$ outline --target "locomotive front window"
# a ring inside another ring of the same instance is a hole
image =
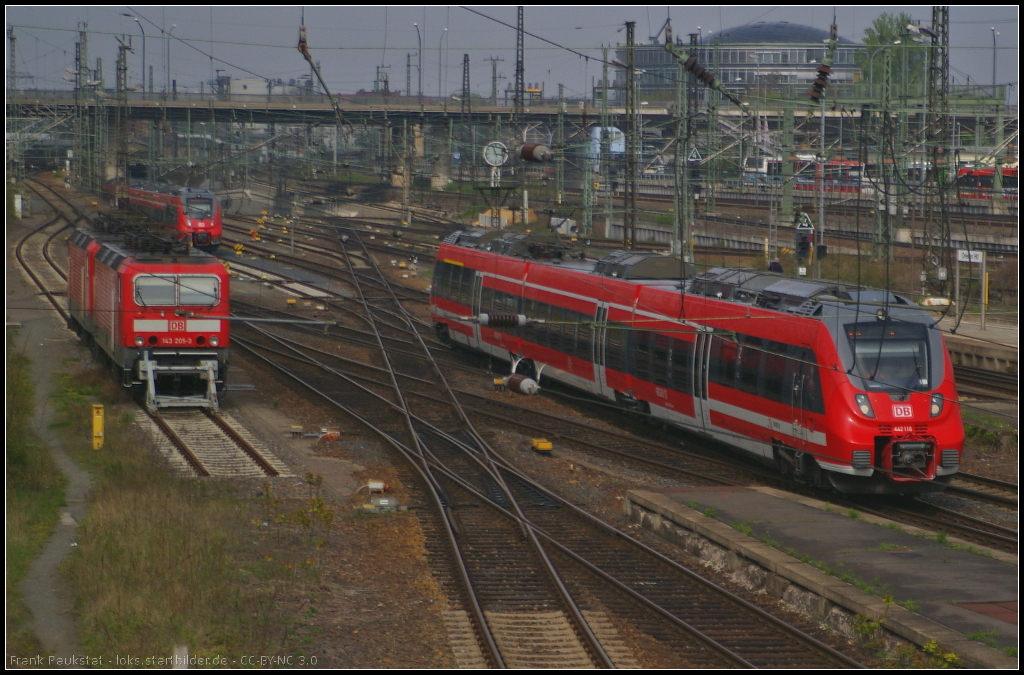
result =
[[[178,287],[180,305],[213,306],[219,302],[219,278],[210,276],[180,276]]]
[[[137,304],[144,306],[172,306],[176,304],[175,281],[173,276],[147,276],[138,276],[135,281],[135,295]]]
[[[207,198],[198,199],[197,197],[193,199],[188,199],[187,204],[189,216],[193,218],[207,218],[211,217],[212,211],[212,200]]]
[[[135,279],[135,298],[138,305],[145,306],[173,306],[177,305],[214,306],[219,302],[219,279],[214,276],[167,276],[141,275]]]
[[[855,358],[855,373],[863,378],[868,389],[926,390],[930,388],[929,352],[926,326],[915,324],[902,324],[886,321],[882,322],[850,324],[846,326],[847,337]]]

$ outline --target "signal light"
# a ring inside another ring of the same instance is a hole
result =
[[[812,241],[812,231],[805,229],[796,229],[796,236],[795,244],[796,250],[796,255],[799,260],[803,260],[809,257]]]

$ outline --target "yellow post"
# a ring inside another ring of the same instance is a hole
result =
[[[103,445],[104,429],[104,406],[99,404],[94,404],[92,417],[93,423],[93,449],[97,450],[101,449]]]

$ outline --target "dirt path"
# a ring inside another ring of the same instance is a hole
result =
[[[84,517],[91,478],[63,450],[61,433],[51,428],[56,412],[51,398],[60,385],[56,373],[68,369],[69,359],[87,358],[72,333],[65,328],[60,317],[45,300],[35,295],[37,291],[17,267],[13,245],[25,234],[25,227],[36,227],[45,219],[37,216],[22,223],[8,223],[8,247],[6,319],[8,324],[20,324],[13,346],[31,360],[35,395],[34,427],[68,481],[65,505],[61,508],[59,522],[40,556],[34,560],[21,587],[22,597],[33,618],[33,631],[46,651],[58,657],[69,657],[76,651],[76,635],[72,607],[71,592],[58,573],[60,563],[72,549],[78,524]]]

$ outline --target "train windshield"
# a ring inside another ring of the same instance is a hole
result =
[[[203,219],[211,217],[213,205],[211,199],[205,198],[194,198],[187,200],[188,216],[194,218],[199,218]]]
[[[173,306],[177,305],[204,306],[215,306],[219,301],[219,290],[220,280],[214,276],[169,275],[165,276],[149,275],[141,275],[135,279],[135,293],[136,303],[142,306]]]
[[[212,306],[218,303],[219,297],[219,278],[211,276],[189,276],[181,275],[179,279],[178,287],[179,299],[179,304],[184,305]]]
[[[144,306],[166,306],[175,304],[175,276],[140,276],[135,279],[135,292],[137,304]]]
[[[869,323],[847,324],[846,333],[855,359],[854,372],[862,378],[867,389],[926,390],[930,388],[930,376],[928,336],[926,327],[919,324],[898,323],[887,321],[878,321]]]

